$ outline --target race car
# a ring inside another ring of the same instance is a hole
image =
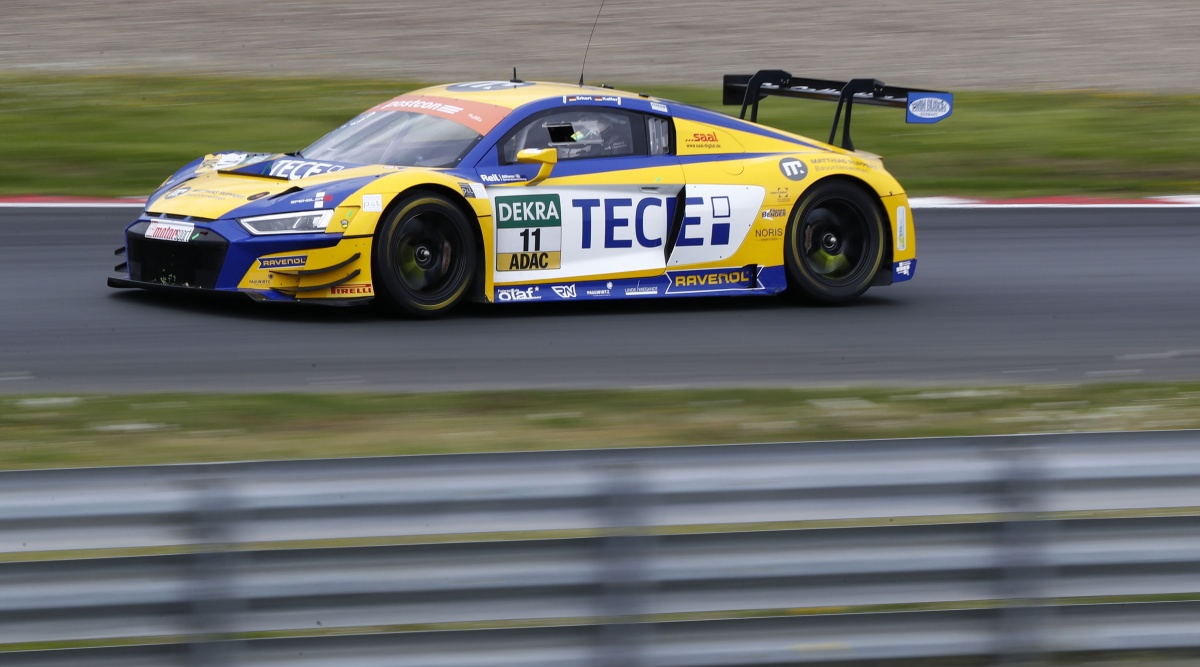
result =
[[[379,103],[297,153],[219,152],[197,159],[171,176],[149,197],[143,213],[125,230],[124,261],[108,281],[109,286],[238,294],[260,301],[352,305],[377,299],[399,312],[420,316],[441,315],[466,299],[501,303],[790,293],[812,302],[848,303],[870,287],[910,280],[917,269],[912,215],[904,190],[875,155],[855,151],[849,133],[854,104],[905,107],[910,122],[938,122],[952,113],[949,93],[886,86],[870,78],[844,82],[794,77],[782,70],[764,70],[752,75],[726,75],[723,102],[742,106],[739,117],[651,96],[600,87],[517,80],[468,82],[425,88]],[[838,102],[827,143],[756,124],[759,102],[770,95]],[[834,144],[844,108],[841,146]]]

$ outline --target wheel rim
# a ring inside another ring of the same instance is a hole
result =
[[[854,206],[847,202],[834,200],[820,203],[805,216],[802,228],[800,255],[807,270],[821,281],[830,284],[842,284],[852,281],[862,269],[869,255],[870,238],[867,218]]]
[[[427,302],[436,302],[452,296],[458,289],[463,275],[467,269],[464,251],[465,241],[451,221],[442,216],[427,212],[410,217],[401,223],[393,237],[392,246],[396,274],[404,288],[415,298]]]

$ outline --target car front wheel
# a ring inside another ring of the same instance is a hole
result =
[[[439,194],[421,193],[407,197],[394,206],[381,226],[375,243],[373,270],[385,301],[404,313],[421,317],[433,317],[444,313],[456,305],[465,297],[474,277],[476,261],[476,246],[470,220],[453,202]]]

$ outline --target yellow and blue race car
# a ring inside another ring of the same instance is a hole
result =
[[[869,287],[912,279],[916,269],[916,242],[907,196],[876,155],[854,151],[849,129],[854,104],[906,107],[909,122],[938,122],[952,113],[949,93],[891,87],[869,78],[844,82],[799,78],[777,69],[724,77],[724,103],[741,105],[740,118],[655,97],[597,87],[516,80],[460,83],[421,89],[378,104],[295,154],[223,152],[195,160],[165,181],[125,233],[124,259],[109,286],[233,293],[264,301],[350,305],[378,298],[401,312],[436,316],[466,299],[513,302],[791,293],[816,303],[848,303]],[[759,102],[769,95],[837,101],[829,143],[756,124]],[[841,146],[833,144],[844,112]]]

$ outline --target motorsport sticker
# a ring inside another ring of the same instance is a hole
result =
[[[779,168],[782,174],[789,179],[795,181],[800,181],[805,179],[808,174],[808,167],[804,162],[796,158],[789,157],[781,159],[779,163]]]
[[[152,220],[149,225],[145,233],[146,239],[152,239],[176,242],[187,242],[192,238],[194,230],[194,223],[188,223],[158,220]]]
[[[496,271],[508,271],[560,269],[561,252],[562,210],[559,194],[538,194],[517,196],[497,196],[494,201],[496,233]]]
[[[302,268],[306,263],[307,258],[304,254],[297,256],[271,257],[259,258],[259,269],[265,269]]]
[[[787,210],[780,208],[773,208],[771,209],[766,209],[761,212],[761,218],[766,219],[782,218],[787,216]]]
[[[176,189],[170,192],[165,195],[164,199],[172,199],[180,196],[185,194],[190,191],[191,188],[187,186],[183,186]]]
[[[659,102],[651,102],[650,105],[653,111],[659,112],[664,114],[669,112],[669,109],[667,105]]]

